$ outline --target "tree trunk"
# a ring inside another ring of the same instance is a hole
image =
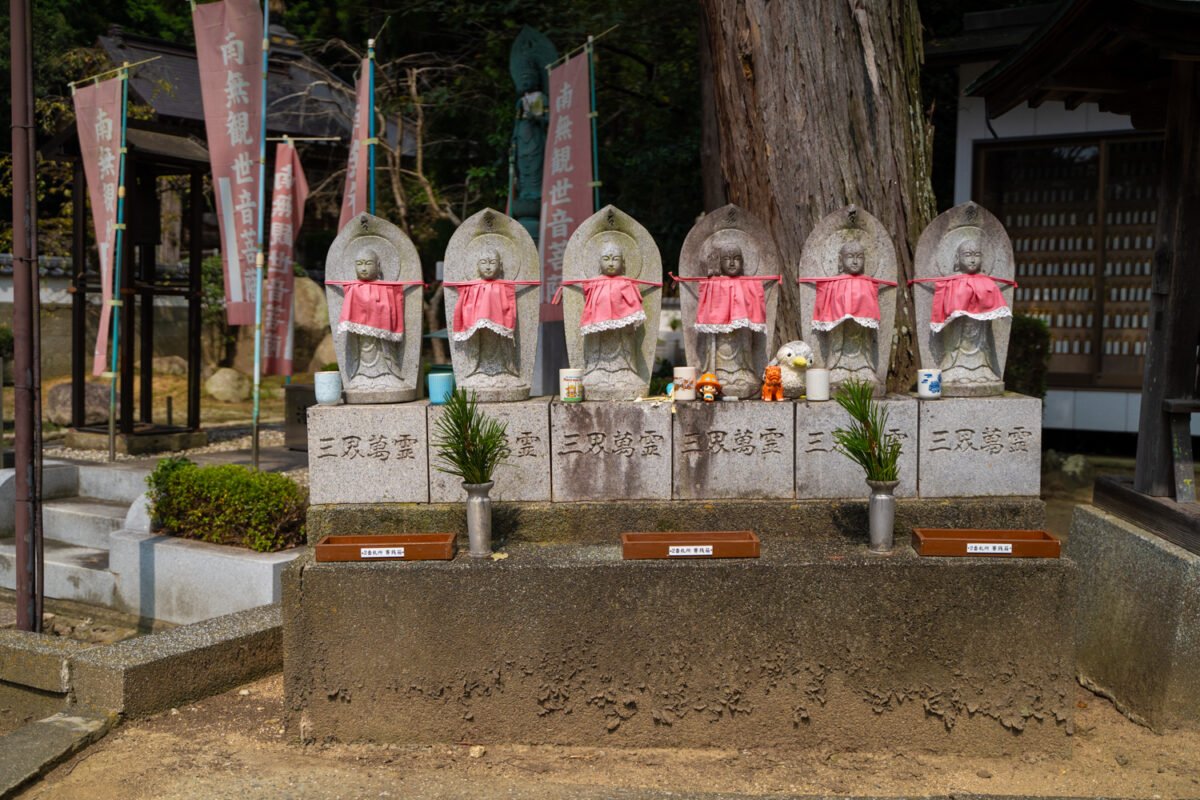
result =
[[[912,298],[904,282],[913,277],[913,253],[919,236],[936,212],[928,165],[931,136],[920,102],[919,71],[923,57],[920,24],[915,0],[809,0],[789,3],[764,0],[703,0],[713,64],[722,167],[730,201],[758,215],[771,229],[785,266],[776,334],[784,341],[801,338],[796,272],[805,238],[824,215],[852,203],[875,215],[895,238],[901,287],[897,293],[896,340],[889,372],[889,389],[908,390],[917,364]]]
[[[700,153],[704,208],[706,214],[727,203],[724,178],[722,173],[719,137],[719,123],[717,115],[712,57],[709,45],[710,35],[705,17],[701,14],[699,22],[699,51],[698,66],[701,96],[701,124]]]

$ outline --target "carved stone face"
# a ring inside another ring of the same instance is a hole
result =
[[[727,250],[723,250],[718,254],[719,261],[720,273],[725,276],[730,277],[736,277],[743,274],[744,264],[742,253],[739,248],[732,248]]]
[[[482,253],[477,264],[477,271],[480,277],[485,280],[493,280],[499,277],[503,271],[502,261],[499,253],[493,250],[487,250]]]
[[[864,271],[866,258],[864,249],[861,243],[852,240],[843,245],[839,251],[839,268],[842,273],[852,275],[861,275]]]
[[[613,277],[624,273],[624,257],[619,246],[614,243],[609,243],[604,246],[601,252],[600,261],[600,269],[602,274],[609,277]]]
[[[982,269],[982,250],[979,241],[969,239],[962,242],[957,249],[954,270],[968,274],[977,274]]]
[[[378,254],[372,249],[366,249],[355,259],[355,270],[358,280],[363,281],[379,280],[380,276],[380,260]]]

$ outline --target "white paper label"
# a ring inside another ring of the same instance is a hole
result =
[[[967,543],[967,554],[1012,554],[1012,543]]]
[[[713,545],[690,545],[686,546],[676,545],[669,546],[668,557],[683,556],[711,556],[713,553]]]
[[[360,558],[405,558],[405,547],[360,547]]]

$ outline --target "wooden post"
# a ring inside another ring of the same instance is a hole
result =
[[[86,202],[86,185],[82,160],[77,158],[73,163],[72,210],[72,291],[71,370],[72,383],[71,406],[71,426],[77,429],[84,426],[86,415],[85,408],[86,376],[90,371],[90,359],[87,350],[87,279],[86,227],[88,219]]]
[[[132,435],[134,428],[134,348],[135,319],[133,312],[135,292],[133,288],[134,280],[133,267],[134,263],[133,252],[135,248],[131,237],[126,237],[128,244],[121,250],[122,266],[119,286],[117,286],[114,274],[114,296],[119,297],[122,302],[120,321],[121,328],[120,335],[121,348],[119,354],[120,365],[119,374],[119,414],[118,433]]]
[[[152,365],[154,354],[154,286],[156,267],[155,244],[144,240],[138,247],[139,267],[139,278],[142,285],[139,294],[139,328],[141,364],[139,394],[139,417],[141,422],[153,424],[153,370]],[[139,186],[143,191],[154,191],[154,181],[152,180]],[[157,213],[159,209],[156,201],[150,204]]]
[[[187,370],[187,428],[194,431],[200,429],[200,387],[202,358],[201,341],[202,328],[201,309],[202,284],[201,279],[204,200],[203,187],[203,173],[193,171],[191,175],[189,206],[190,221],[189,248],[188,335]]]
[[[1135,490],[1153,496],[1172,496],[1174,481],[1170,426],[1163,400],[1196,397],[1197,360],[1196,349],[1200,334],[1200,224],[1200,144],[1200,70],[1194,61],[1176,61],[1173,65],[1163,155],[1162,183],[1150,303],[1150,327],[1140,414]]]

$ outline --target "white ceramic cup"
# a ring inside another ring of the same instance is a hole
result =
[[[560,400],[565,403],[577,403],[583,401],[583,370],[574,368],[559,369],[560,385]]]
[[[917,371],[917,387],[918,397],[922,399],[940,399],[941,395],[941,369],[921,369]]]
[[[697,367],[675,367],[673,371],[674,393],[673,398],[678,401],[694,401],[696,397],[695,387],[698,374]]]
[[[806,372],[806,400],[811,401],[828,401],[830,397],[830,374],[828,369],[810,368]]]
[[[342,399],[342,384],[339,370],[332,371],[319,371],[314,373],[314,394],[318,403],[324,405],[337,405]]]

